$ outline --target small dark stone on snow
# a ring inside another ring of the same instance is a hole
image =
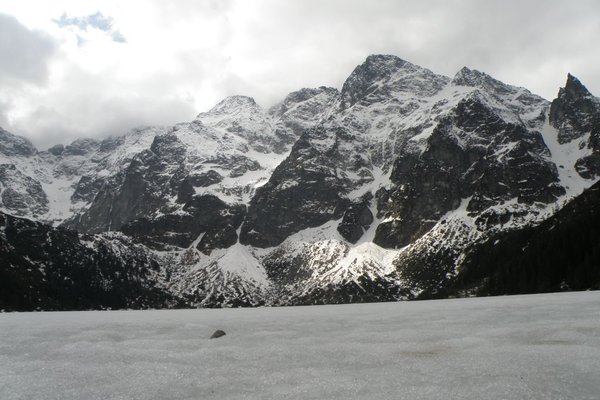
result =
[[[223,331],[221,330],[217,330],[211,335],[210,339],[220,338],[221,337],[226,335],[227,334]]]

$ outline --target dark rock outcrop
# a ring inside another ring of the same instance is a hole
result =
[[[177,201],[180,203],[185,203],[190,200],[195,194],[195,187],[208,187],[212,185],[217,184],[223,180],[223,177],[217,172],[213,170],[211,170],[198,174],[188,175],[182,180],[177,193]]]
[[[75,232],[60,228],[56,229],[43,224],[0,213],[0,309],[19,311],[46,310],[71,310],[172,307],[182,304],[166,291],[156,286],[155,274],[159,272],[159,264],[143,248],[137,247],[123,237],[103,238],[79,235]]]
[[[207,255],[215,248],[226,248],[236,243],[238,238],[236,231],[242,222],[246,211],[244,205],[229,205],[212,195],[193,196],[184,206],[183,213],[162,215],[154,218],[146,217],[137,219],[120,227],[123,232],[150,247],[158,249],[166,249],[172,246],[187,248],[204,232],[203,236],[198,245],[198,249]]]
[[[311,143],[315,138],[327,134],[318,128],[303,135],[296,143],[292,149],[290,156],[277,167],[267,184],[258,189],[250,204],[247,217],[241,232],[241,242],[259,247],[267,247],[277,245],[290,235],[303,229],[318,226],[332,219],[336,219],[342,216],[349,202],[344,195],[347,188],[335,171],[334,161],[329,154],[319,152]]]
[[[25,138],[18,136],[14,135],[0,127],[0,153],[9,156],[15,156],[30,157],[36,154],[37,150],[30,141]]]
[[[64,147],[64,151],[60,155],[71,156],[75,155],[78,156],[84,156],[97,150],[100,146],[100,142],[93,139],[78,139],[70,144]]]
[[[369,191],[368,195],[360,201],[349,206],[344,213],[342,220],[336,229],[349,243],[356,243],[361,238],[363,234],[370,226],[373,222],[374,218],[370,208],[370,203],[373,196]]]

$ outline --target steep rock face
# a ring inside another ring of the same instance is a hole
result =
[[[560,187],[556,165],[548,160],[550,153],[540,133],[545,119],[546,101],[524,89],[506,85],[482,73],[464,68],[451,80],[393,56],[371,56],[349,76],[327,119],[300,138],[287,158],[251,201],[247,220],[242,229],[242,242],[261,247],[277,245],[294,233],[341,217],[361,195],[376,196],[378,225],[375,243],[390,248],[403,247],[427,232],[444,214],[457,208],[463,200],[469,198],[468,212],[483,213],[487,208],[513,200],[525,204],[553,202],[566,191]],[[347,240],[358,241],[359,229],[354,229],[354,235],[347,234]]]
[[[176,171],[182,168],[186,155],[186,148],[173,133],[155,136],[149,149],[137,154],[119,178],[112,181],[113,185],[105,184],[96,195],[90,208],[78,218],[73,227],[81,231],[93,233],[120,229],[123,224],[136,219],[145,217],[166,206],[169,198],[173,196],[173,186],[178,186],[172,182]],[[81,197],[81,189],[75,193]],[[80,181],[79,188],[85,183]]]
[[[198,238],[197,249],[208,255],[214,248],[226,248],[236,243],[238,237],[236,231],[240,225],[245,214],[245,205],[229,205],[212,195],[199,195],[191,198],[183,207],[180,213],[162,215],[154,218],[139,218],[128,223],[121,228],[122,231],[150,247],[158,249],[165,250],[172,246],[183,248],[188,248]]]
[[[30,160],[37,154],[37,149],[26,139],[22,137],[14,135],[0,127],[0,209],[16,214],[25,215],[35,218],[39,218],[43,215],[48,212],[48,199],[39,181],[23,172],[17,165],[19,159]]]
[[[317,151],[310,142],[325,134],[317,128],[301,137],[295,144],[289,157],[277,167],[267,184],[259,188],[250,203],[248,215],[242,228],[241,243],[262,247],[278,245],[291,234],[309,227],[319,226],[333,218],[340,217],[348,203],[344,196],[346,188],[342,179],[336,172],[335,159],[330,158],[328,153]],[[304,165],[305,160],[309,161],[311,165]],[[345,133],[340,131],[340,136]]]
[[[455,274],[463,253],[472,242],[497,232],[539,222],[552,213],[558,204],[594,182],[573,178],[568,165],[576,165],[579,155],[557,142],[548,126],[549,102],[523,89],[504,84],[480,72],[464,68],[452,79],[431,76],[431,72],[388,56],[370,58],[352,74],[326,119],[301,137],[286,160],[251,201],[246,221],[242,226],[242,243],[269,248],[262,261],[283,303],[308,303],[314,299],[368,301],[416,297],[421,291],[441,290]],[[373,196],[372,205],[359,208],[367,220],[369,210],[374,217],[371,224],[360,224],[356,207],[361,198]],[[405,78],[419,83],[407,84]]]
[[[291,93],[280,103],[274,106],[269,110],[269,114],[276,121],[273,127],[273,132],[276,138],[276,145],[273,150],[278,153],[286,152],[296,141],[301,135],[314,127],[325,114],[329,108],[331,103],[339,96],[339,92],[336,88],[322,87],[317,88],[307,88]]]
[[[22,137],[14,135],[0,127],[0,155],[8,156],[12,156],[31,157],[37,153],[37,149],[32,145],[30,141]]]
[[[560,89],[558,96],[552,103],[550,110],[550,122],[558,131],[558,141],[562,144],[573,142],[581,138],[580,147],[590,149],[590,154],[586,155],[577,161],[576,170],[583,177],[588,179],[600,176],[600,100],[592,95],[578,79],[569,73],[565,87]]]
[[[353,244],[357,242],[370,227],[374,220],[373,215],[370,209],[370,204],[373,196],[370,192],[357,202],[348,207],[344,213],[342,220],[337,226],[337,230],[344,238],[344,239]]]
[[[48,199],[39,182],[20,172],[14,164],[0,164],[0,206],[4,209],[19,214],[27,214],[33,217],[39,217],[48,211]]]
[[[404,127],[398,115],[408,117],[422,108],[418,101],[439,91],[450,80],[392,56],[372,56],[362,65],[356,68],[345,83],[339,97],[332,106],[326,119],[312,129],[304,133],[294,146],[289,156],[276,170],[267,184],[260,189],[250,203],[247,220],[242,228],[242,242],[256,246],[263,247],[278,245],[288,236],[303,229],[318,226],[332,219],[340,218],[355,199],[368,194],[384,170],[389,169],[393,155],[405,140],[400,133]]]
[[[382,223],[379,227],[375,241],[385,247],[403,247],[421,236],[448,212],[457,208],[463,199],[469,198],[467,210],[472,213],[481,212],[492,206],[514,199],[519,203],[530,204],[536,202],[551,203],[566,192],[559,184],[557,167],[546,159],[549,153],[539,132],[529,132],[523,124],[513,124],[504,120],[478,96],[478,94],[461,100],[448,119],[441,120],[427,141],[426,149],[419,155],[411,154],[401,155],[396,161],[390,179],[397,185],[395,190],[380,193],[380,211],[391,221]]]

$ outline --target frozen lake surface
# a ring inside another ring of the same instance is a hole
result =
[[[0,399],[356,399],[600,399],[600,291],[488,298],[351,305],[247,309],[26,313],[0,314]],[[223,329],[227,336],[208,340],[216,329]]]

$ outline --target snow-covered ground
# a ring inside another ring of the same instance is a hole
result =
[[[584,292],[524,296],[355,305],[212,310],[28,313],[0,314],[0,399],[407,399],[600,399],[600,292]],[[220,339],[208,340],[215,329],[223,329],[228,334]]]

